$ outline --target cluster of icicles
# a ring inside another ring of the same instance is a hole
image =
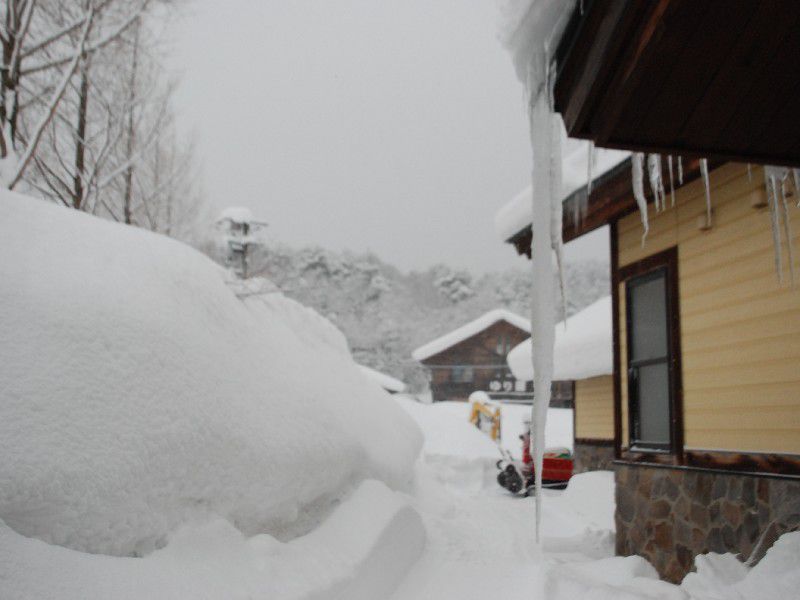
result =
[[[774,248],[775,266],[779,282],[783,283],[783,264],[782,229],[786,245],[791,281],[794,286],[794,261],[789,206],[787,198],[787,187],[791,177],[800,208],[800,169],[790,169],[786,167],[764,166],[764,173],[771,224]],[[642,245],[644,246],[649,229],[647,200],[644,189],[644,166],[646,161],[648,178],[656,212],[666,211],[667,205],[662,156],[658,154],[645,154],[636,152],[632,156],[632,187],[643,225]],[[712,227],[712,204],[708,162],[705,157],[699,160],[700,170],[704,185],[706,212],[706,228]],[[677,161],[677,180],[679,186],[683,185],[683,170],[682,159],[679,155],[675,162],[670,154],[667,159],[671,206],[675,207],[675,181],[673,164]],[[590,143],[589,152],[589,179],[588,193],[591,194],[591,168],[593,148]],[[752,180],[751,167],[748,163],[748,178]]]
[[[790,169],[785,167],[771,166],[764,166],[764,173],[768,203],[770,213],[776,271],[778,276],[779,282],[783,281],[782,247],[781,238],[781,220],[785,237],[791,282],[793,286],[795,281],[792,233],[789,210],[789,204],[787,200],[787,184],[792,173],[795,194],[798,198],[797,207],[800,207],[800,169]],[[748,173],[750,176],[750,168],[748,164]]]

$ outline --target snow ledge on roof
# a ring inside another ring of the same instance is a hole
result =
[[[443,351],[477,334],[498,322],[505,321],[518,328],[530,333],[531,328],[530,321],[505,309],[494,309],[472,321],[418,348],[412,352],[412,357],[418,361],[422,361]]]
[[[532,190],[530,184],[497,211],[494,221],[495,229],[502,241],[507,241],[532,224]],[[574,148],[563,156],[562,171],[562,202],[587,185],[589,177],[588,160],[589,153],[587,144],[566,139],[561,142],[565,146],[570,145]],[[593,182],[630,157],[630,152],[597,148],[593,152]]]
[[[605,296],[571,317],[557,325],[554,355],[554,372],[553,379],[566,381],[613,374],[612,345],[612,313],[610,296]],[[530,338],[511,350],[507,360],[512,372],[517,379],[528,381],[533,380],[534,374],[531,353],[532,348]]]

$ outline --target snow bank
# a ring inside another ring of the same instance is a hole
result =
[[[412,355],[415,360],[422,361],[443,351],[483,331],[498,322],[505,321],[525,331],[530,332],[530,321],[505,309],[495,309],[462,326],[455,330],[420,347],[413,351]]]
[[[494,221],[495,229],[499,237],[505,242],[521,231],[531,225],[532,219],[531,186],[527,186],[496,213]],[[566,200],[575,192],[587,186],[589,179],[589,151],[583,142],[577,147],[567,139],[564,132],[562,147],[571,149],[564,153],[562,165],[562,200]],[[592,181],[596,181],[599,177],[630,157],[630,152],[597,148],[592,151]]]
[[[501,415],[502,420],[501,429],[502,445],[515,457],[521,459],[522,450],[519,436],[523,434],[530,420],[532,406],[523,404],[502,404]],[[569,409],[549,408],[548,413],[545,432],[545,443],[548,448],[558,447],[573,450],[574,437],[573,432],[573,411]]]
[[[0,522],[0,577],[3,600],[18,600],[54,598],[61,600],[89,600],[93,599],[138,600],[142,598],[229,600],[235,599],[328,600],[332,599],[367,600],[387,597],[417,559],[425,545],[425,530],[419,515],[406,501],[378,481],[366,481],[312,533],[285,544],[264,533],[247,539],[227,521],[218,519],[185,527],[171,536],[166,547],[140,559],[86,554],[21,536]]]
[[[162,545],[169,534],[183,524],[225,518],[246,536],[266,532],[285,540],[312,529],[336,501],[364,478],[379,478],[394,488],[407,485],[422,441],[415,423],[365,379],[347,352],[341,334],[319,315],[277,293],[239,299],[224,282],[224,271],[195,250],[168,238],[112,223],[9,192],[0,193],[0,233],[0,391],[0,518],[17,533],[79,550],[116,555],[143,555]]]
[[[371,381],[379,385],[383,389],[390,392],[401,393],[406,390],[406,385],[401,381],[386,374],[362,365],[358,365],[363,374]]]
[[[681,586],[693,600],[781,600],[796,597],[800,584],[800,530],[784,534],[777,540],[758,564],[751,569],[739,562],[737,558],[730,554],[721,555],[712,553],[695,558],[696,573],[688,573]]]
[[[611,296],[606,296],[556,326],[556,335],[554,351],[554,380],[576,380],[613,373],[612,326]],[[531,359],[532,345],[529,338],[511,350],[508,355],[507,361],[516,379],[528,381],[533,380],[534,372]]]
[[[467,460],[488,458],[495,461],[501,458],[496,442],[469,422],[471,407],[470,403],[450,401],[427,404],[419,403],[407,398],[402,397],[397,400],[419,426],[423,433],[424,439],[422,454],[427,457],[457,457]]]

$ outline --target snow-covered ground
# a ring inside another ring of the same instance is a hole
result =
[[[258,282],[243,287],[198,252],[174,241],[3,191],[0,195],[0,467],[0,600],[174,599],[367,600],[531,599],[545,600],[633,598],[701,600],[788,599],[800,586],[800,532],[785,535],[752,570],[730,556],[704,556],[681,587],[661,582],[644,559],[613,557],[613,475],[603,471],[576,476],[565,491],[543,491],[543,547],[533,544],[534,505],[531,499],[512,497],[494,483],[498,446],[469,423],[466,403],[422,404],[407,396],[389,396],[365,376],[352,359],[343,336],[326,319]],[[502,445],[516,454],[528,406],[503,405]],[[546,445],[571,446],[571,411],[549,410]]]
[[[390,600],[485,600],[495,598],[506,600],[573,600],[580,597],[595,600],[782,600],[795,596],[800,582],[800,531],[784,535],[757,566],[750,569],[731,555],[706,555],[697,558],[697,572],[689,575],[679,587],[659,580],[653,567],[640,557],[614,557],[614,510],[613,473],[604,471],[576,475],[564,491],[545,490],[543,498],[543,545],[541,551],[533,545],[534,508],[532,499],[511,497],[485,474],[478,458],[498,452],[491,440],[467,422],[466,404],[422,405],[406,401],[401,402],[427,435],[412,501],[425,523],[429,538],[425,551]],[[551,409],[548,419],[548,435],[557,433]],[[460,465],[460,479],[453,478],[453,465]],[[510,410],[502,423],[516,418]]]

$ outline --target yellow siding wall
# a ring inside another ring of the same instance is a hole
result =
[[[607,375],[575,381],[575,438],[584,438],[613,440],[614,436],[613,411],[613,379],[611,375]]]
[[[745,165],[728,164],[711,173],[713,226],[708,232],[697,227],[706,210],[702,180],[693,181],[676,192],[676,206],[656,215],[651,212],[650,231],[644,249],[641,244],[642,227],[638,213],[627,216],[618,223],[619,263],[621,267],[670,247],[678,245],[685,447],[692,448],[789,453],[800,453],[800,270],[797,289],[789,284],[788,258],[784,249],[784,284],[779,283],[775,272],[769,210],[752,208],[753,199],[767,200],[762,169],[753,167],[750,179]],[[620,344],[622,357],[623,445],[627,444],[624,284],[620,286]],[[800,211],[795,207],[797,196],[789,197],[794,249],[800,260]]]

